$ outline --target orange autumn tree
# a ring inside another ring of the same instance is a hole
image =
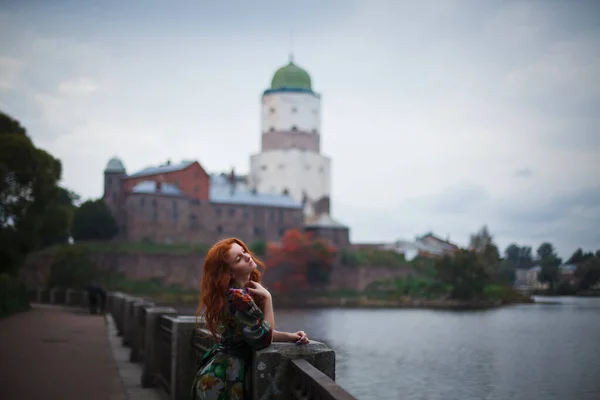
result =
[[[296,292],[328,284],[337,250],[324,240],[315,238],[309,233],[303,233],[297,229],[292,229],[285,232],[279,244],[269,242],[265,267],[271,270],[280,277],[274,284],[273,289],[279,292]]]

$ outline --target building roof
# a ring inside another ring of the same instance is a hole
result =
[[[255,193],[242,181],[237,181],[233,189],[227,176],[211,174],[210,177],[210,183],[209,200],[213,203],[245,205],[253,205],[271,207],[302,209],[302,204],[289,196],[276,194]]]
[[[139,177],[155,175],[165,173],[180,171],[185,169],[197,161],[183,161],[177,164],[165,164],[160,166],[154,167],[149,167],[142,170],[138,172],[128,176],[128,178],[135,178]]]
[[[176,186],[176,185],[164,182],[159,185],[154,181],[142,181],[134,186],[131,191],[132,193],[143,194],[157,194],[171,196],[185,196],[187,195]]]
[[[312,90],[310,76],[307,71],[296,65],[293,61],[291,56],[288,64],[278,69],[273,76],[271,84],[271,89],[295,88],[300,89]]]
[[[323,213],[319,215],[315,218],[306,222],[304,225],[307,228],[347,228],[346,226],[335,220],[328,214]]]
[[[104,171],[106,173],[125,173],[126,171],[124,166],[122,162],[119,158],[115,157],[112,157],[108,162],[106,167]]]

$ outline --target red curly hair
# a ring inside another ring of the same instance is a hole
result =
[[[218,337],[219,329],[221,322],[221,318],[225,305],[225,301],[227,290],[230,287],[232,280],[230,269],[227,262],[228,253],[234,243],[236,243],[246,251],[253,259],[258,267],[264,268],[263,264],[248,248],[244,242],[236,238],[228,238],[220,241],[213,245],[206,255],[203,267],[203,274],[201,284],[201,294],[198,309],[196,314],[198,317],[203,314],[207,328],[215,338]],[[261,279],[261,275],[257,268],[250,273],[250,280],[260,283]]]

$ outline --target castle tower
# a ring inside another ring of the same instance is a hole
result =
[[[289,63],[276,71],[272,79],[271,87],[262,93],[261,122],[262,136],[260,153],[251,156],[250,164],[250,185],[259,192],[285,194],[300,202],[306,202],[306,214],[321,213],[329,213],[330,179],[330,159],[320,153],[321,123],[320,94],[313,91],[310,76],[305,70],[296,65],[291,56]],[[320,205],[318,210],[314,210],[315,204]]]
[[[124,198],[124,194],[123,179],[127,176],[125,168],[122,162],[119,158],[113,157],[109,161],[104,171],[104,188],[103,199],[111,211],[119,226],[119,235],[125,234],[125,221]]]

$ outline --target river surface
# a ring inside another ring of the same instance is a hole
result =
[[[536,297],[536,304],[520,305],[485,311],[438,311],[413,309],[338,309],[304,310],[276,310],[277,330],[305,330],[310,337],[327,344],[336,351],[336,381],[358,399],[449,400],[600,400],[600,298]]]

